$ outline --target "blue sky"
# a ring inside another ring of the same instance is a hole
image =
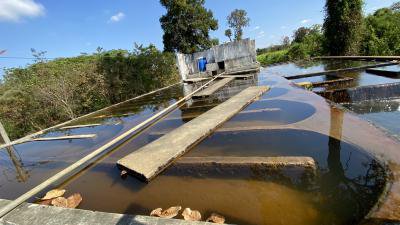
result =
[[[85,0],[0,0],[0,50],[8,50],[1,56],[6,57],[31,57],[30,48],[46,51],[49,58],[75,56],[83,52],[92,53],[99,45],[107,50],[119,48],[124,49],[132,49],[134,41],[145,45],[152,43],[162,50],[162,32],[159,22],[159,18],[166,10],[160,5],[158,0]],[[224,35],[224,31],[227,27],[226,22],[226,16],[233,10],[237,8],[246,10],[251,20],[250,26],[245,31],[245,37],[255,38],[257,47],[264,47],[275,43],[279,43],[283,36],[292,36],[292,31],[301,26],[308,26],[318,23],[322,23],[324,0],[206,0],[206,7],[212,10],[219,23],[219,30],[211,33],[211,36],[219,38],[221,42],[228,40]],[[397,0],[365,0],[364,13],[369,13],[378,8],[389,6]],[[24,66],[32,60],[0,58],[0,68],[9,67]]]

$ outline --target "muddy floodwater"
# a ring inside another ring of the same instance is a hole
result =
[[[73,177],[51,188],[66,188],[66,195],[77,192],[84,197],[79,208],[108,212],[147,215],[154,209],[179,205],[200,211],[204,219],[214,212],[224,216],[229,224],[338,224],[357,224],[376,203],[386,184],[386,167],[371,154],[360,140],[352,141],[348,131],[357,128],[347,124],[348,114],[314,93],[299,88],[279,75],[285,74],[293,75],[299,72],[345,68],[350,62],[330,61],[326,63],[316,62],[308,67],[292,65],[264,69],[247,80],[235,80],[210,98],[187,102],[159,121],[99,158]],[[56,136],[74,134],[96,134],[96,138],[64,141],[27,142],[0,151],[0,198],[14,199],[108,141],[181,98],[195,87],[179,84],[162,91],[127,102],[77,121],[71,125],[102,123],[98,126],[66,130],[54,129],[41,136]],[[271,89],[232,118],[182,157],[247,157],[302,156],[312,157],[316,163],[315,171],[300,171],[292,173],[276,170],[270,173],[253,168],[235,173],[213,170],[206,173],[195,166],[189,170],[177,170],[172,167],[167,169],[148,184],[139,181],[133,177],[122,178],[115,162],[130,153],[135,151],[181,125],[188,122],[248,87],[255,85],[269,85]],[[361,113],[368,107],[348,105]],[[369,62],[352,62],[352,66],[363,65]]]

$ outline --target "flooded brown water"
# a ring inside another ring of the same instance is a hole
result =
[[[386,179],[385,168],[369,153],[362,147],[341,139],[343,129],[352,129],[343,123],[343,112],[334,108],[318,96],[295,87],[283,78],[262,71],[252,80],[237,80],[216,94],[213,98],[186,103],[165,118],[134,137],[87,167],[77,175],[61,184],[53,187],[67,188],[67,194],[78,192],[82,194],[83,201],[79,208],[100,211],[147,215],[154,209],[160,207],[165,208],[176,205],[199,210],[204,218],[214,212],[224,215],[227,223],[246,224],[352,224],[357,223],[367,214],[382,192]],[[147,185],[132,177],[122,179],[116,165],[117,160],[155,140],[163,134],[185,123],[251,85],[270,85],[271,90],[243,110],[255,112],[238,114],[186,154],[184,157],[231,156],[249,157],[254,156],[310,156],[317,162],[317,170],[313,180],[306,176],[281,173],[262,173],[257,170],[244,171],[239,174],[212,173],[208,174],[178,172],[168,169]],[[178,85],[168,90],[127,103],[76,123],[89,123],[100,122],[106,124],[98,127],[73,129],[69,131],[54,130],[45,134],[45,136],[92,133],[98,134],[95,139],[83,140],[25,143],[17,145],[14,150],[1,149],[0,156],[0,198],[13,199],[100,146],[115,136],[146,119],[155,112],[166,107],[184,94],[187,87]],[[328,136],[317,131],[290,127],[295,124],[302,124],[306,127],[316,126],[315,130],[326,129],[332,133]],[[318,123],[321,117],[332,122],[328,127]],[[10,151],[13,151],[15,161],[11,160]],[[332,113],[325,113],[326,107]]]

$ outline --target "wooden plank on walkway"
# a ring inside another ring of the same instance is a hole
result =
[[[96,134],[87,134],[83,135],[76,135],[62,136],[50,137],[34,138],[27,141],[51,141],[64,140],[81,139],[93,138],[96,137]]]
[[[61,130],[72,129],[82,128],[93,127],[103,125],[101,124],[83,124],[85,125],[81,125],[65,126],[60,128]]]
[[[236,78],[230,77],[232,78],[225,78],[216,82],[210,86],[203,90],[199,92],[194,95],[193,94],[193,98],[197,98],[208,97],[223,87],[227,84],[234,80]]]
[[[177,158],[186,153],[192,147],[198,143],[210,134],[216,129],[260,96],[269,89],[267,86],[254,86],[246,89],[231,98],[225,102],[213,108],[205,113],[176,129],[167,134],[155,141],[128,155],[118,161],[117,164],[120,168],[126,170],[140,179],[145,181],[149,181],[166,168]]]

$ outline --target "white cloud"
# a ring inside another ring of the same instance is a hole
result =
[[[303,20],[299,23],[304,24],[308,23],[312,20],[309,19],[305,19]]]
[[[282,29],[286,29],[288,27],[284,26],[279,27]]]
[[[21,20],[21,19],[25,17],[29,17],[31,18],[40,16],[44,15],[45,11],[45,9],[42,4],[37,3],[33,0],[0,0],[0,21],[8,21],[17,22]]]
[[[260,26],[257,26],[253,28],[252,31],[256,31],[256,30],[260,29]]]
[[[259,35],[265,34],[265,31],[261,31],[260,30]]]
[[[125,16],[125,14],[121,12],[118,12],[118,13],[110,17],[109,23],[110,22],[118,22],[124,18]]]

